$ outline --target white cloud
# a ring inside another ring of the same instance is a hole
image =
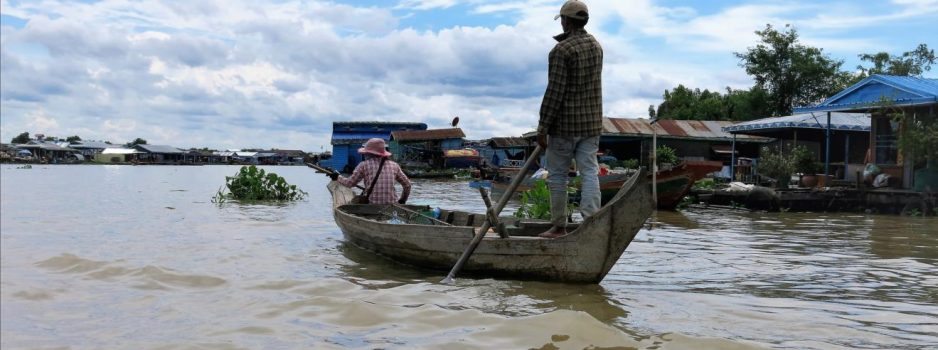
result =
[[[28,127],[50,129],[29,131],[73,135],[122,143],[140,136],[151,143],[190,147],[272,147],[316,150],[329,142],[332,120],[396,120],[428,122],[433,127],[445,127],[455,114],[470,138],[517,135],[534,129],[545,83],[546,57],[561,26],[553,18],[562,0],[406,0],[382,6],[359,6],[328,1],[214,1],[172,2],[119,0],[91,3],[49,0],[16,3],[0,0],[4,14],[29,20],[25,28],[3,27],[0,41],[0,105],[3,140],[7,140]],[[616,116],[646,116],[648,104],[657,104],[662,91],[680,84],[708,89],[743,88],[751,82],[730,54],[755,44],[755,31],[767,24],[795,23],[805,43],[852,55],[882,47],[880,41],[849,32],[854,28],[889,25],[890,21],[934,17],[936,1],[894,0],[894,9],[880,13],[849,2],[835,4],[851,16],[837,17],[824,15],[819,5],[805,2],[760,2],[701,11],[701,3],[672,6],[649,0],[619,1],[588,1],[593,15],[589,28],[605,46],[604,94],[606,114]],[[473,20],[493,20],[485,26],[463,25],[456,11]],[[432,17],[429,27],[412,24]]]

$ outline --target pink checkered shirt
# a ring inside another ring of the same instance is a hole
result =
[[[397,202],[399,198],[396,192],[394,185],[395,181],[401,184],[403,188],[403,196],[408,197],[412,186],[409,179],[403,172],[399,165],[395,161],[387,160],[377,180],[372,193],[369,198],[370,204],[388,204]],[[364,188],[369,188],[371,182],[374,178],[377,171],[380,165],[381,158],[371,158],[358,164],[350,178],[340,177],[337,181],[341,184],[347,187],[353,187],[360,182],[364,180]]]

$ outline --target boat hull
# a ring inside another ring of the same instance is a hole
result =
[[[627,247],[651,213],[651,198],[646,176],[633,176],[630,181],[626,181],[613,200],[596,214],[588,218],[568,235],[557,239],[545,239],[532,235],[547,227],[547,222],[515,221],[517,235],[501,238],[492,232],[485,236],[462,270],[474,275],[578,283],[599,283],[605,276]],[[369,211],[378,212],[394,208],[386,206],[345,205],[348,194],[341,194],[346,188],[333,183],[329,187],[333,192],[335,220],[349,243],[401,263],[443,271],[450,269],[471,241],[484,216],[453,212],[453,217],[476,218],[455,223],[462,225],[424,225],[403,223],[390,223],[368,217]]]

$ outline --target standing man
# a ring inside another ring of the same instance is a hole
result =
[[[551,228],[538,236],[546,238],[556,238],[566,235],[567,209],[568,196],[566,190],[568,182],[567,172],[574,158],[582,179],[580,210],[584,218],[594,214],[599,210],[601,197],[599,187],[597,153],[602,127],[602,86],[601,82],[603,51],[597,40],[584,29],[589,17],[587,6],[582,1],[570,0],[563,5],[555,19],[560,18],[564,33],[554,37],[558,42],[549,55],[548,83],[541,107],[537,141],[539,146],[546,149],[546,157],[551,203]]]

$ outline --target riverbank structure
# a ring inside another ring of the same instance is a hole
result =
[[[870,115],[866,113],[848,113],[836,112],[831,115],[830,133],[831,143],[827,142],[827,128],[826,113],[808,113],[760,119],[737,123],[722,129],[736,137],[740,135],[752,135],[773,138],[780,152],[787,152],[801,145],[814,155],[815,159],[824,160],[827,153],[827,147],[832,147],[830,162],[834,178],[855,182],[857,172],[863,170],[865,153],[869,147],[870,123]],[[751,183],[756,176],[756,170],[752,161],[732,159],[734,179]]]
[[[404,130],[392,131],[389,146],[393,158],[404,166],[425,166],[431,168],[442,168],[444,164],[444,152],[464,148],[465,135],[461,128],[447,128],[445,129],[419,130]]]
[[[901,133],[914,128],[919,129],[938,123],[938,79],[884,75],[872,75],[816,105],[795,108],[795,113],[812,113],[824,115],[828,136],[833,130],[831,121],[835,112],[852,112],[869,113],[871,118],[869,163],[874,164],[884,173],[899,180],[893,186],[918,191],[938,192],[938,164],[936,159],[932,159],[928,162],[916,161],[917,157],[909,150],[900,148]],[[825,155],[825,174],[830,175],[830,165],[831,155]],[[826,142],[831,143],[831,137],[826,137]],[[832,147],[827,147],[828,153]]]
[[[416,130],[427,130],[427,124],[423,123],[409,122],[354,121],[333,122],[333,131],[331,140],[332,150],[332,159],[323,165],[332,168],[344,173],[350,173],[361,160],[361,155],[356,152],[370,138],[380,138],[389,143],[391,137],[391,133],[395,131]]]

